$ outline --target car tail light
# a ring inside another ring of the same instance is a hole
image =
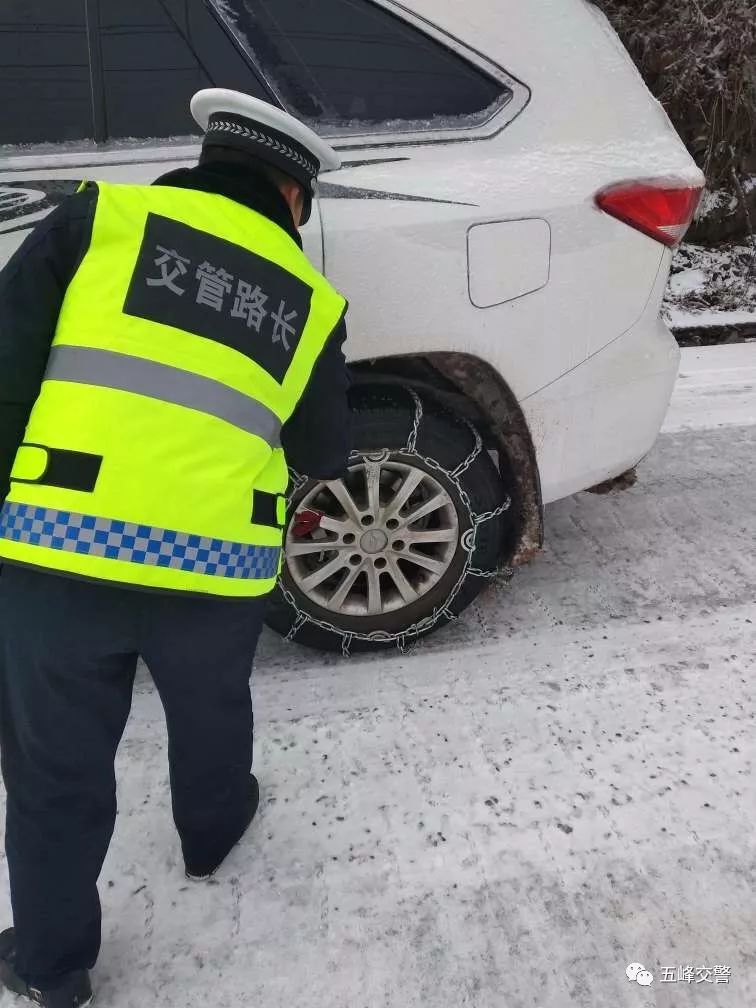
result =
[[[702,195],[702,187],[682,186],[678,184],[659,184],[638,182],[616,185],[600,192],[596,198],[597,205],[605,212],[669,247],[673,247],[681,242],[692,222]]]

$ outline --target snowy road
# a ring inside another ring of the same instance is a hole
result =
[[[337,661],[266,640],[255,680],[259,728],[257,766],[266,793],[262,816],[214,885],[189,887],[183,880],[169,813],[162,714],[149,681],[142,679],[120,758],[121,815],[103,878],[106,944],[95,978],[102,1007],[319,1008],[641,1008],[646,1006],[743,1008],[756,1004],[756,700],[752,683],[756,670],[756,426],[756,345],[688,352],[667,429],[631,491],[607,497],[581,495],[549,509],[547,551],[510,586],[496,586],[462,621],[411,655]],[[731,982],[662,982],[664,967],[731,967]],[[636,960],[657,976],[650,988],[627,982],[624,967]]]

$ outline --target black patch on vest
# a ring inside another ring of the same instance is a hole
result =
[[[277,528],[282,527],[278,519],[278,507],[279,495],[273,494],[263,491],[255,490],[253,496],[253,509],[251,519],[252,524]]]
[[[168,218],[149,213],[143,241],[123,310],[125,314],[173,327],[230,347],[260,365],[278,382],[282,383],[298,346],[309,315],[313,292],[312,288],[276,264],[232,243]]]
[[[44,473],[36,480],[13,479],[13,482],[58,488],[87,493],[94,492],[103,461],[103,457],[81,452],[48,447],[42,445],[25,443],[23,447],[39,448],[47,452],[47,463]]]

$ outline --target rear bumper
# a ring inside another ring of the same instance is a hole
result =
[[[613,478],[637,464],[652,448],[663,424],[679,369],[680,350],[670,331],[658,316],[646,314],[636,326],[572,371],[521,403],[535,446],[541,478],[544,503],[549,503]]]

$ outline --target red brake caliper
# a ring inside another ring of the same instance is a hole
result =
[[[303,539],[309,536],[320,527],[320,523],[325,516],[324,512],[312,510],[305,510],[296,514],[292,528],[292,534],[295,539]]]

